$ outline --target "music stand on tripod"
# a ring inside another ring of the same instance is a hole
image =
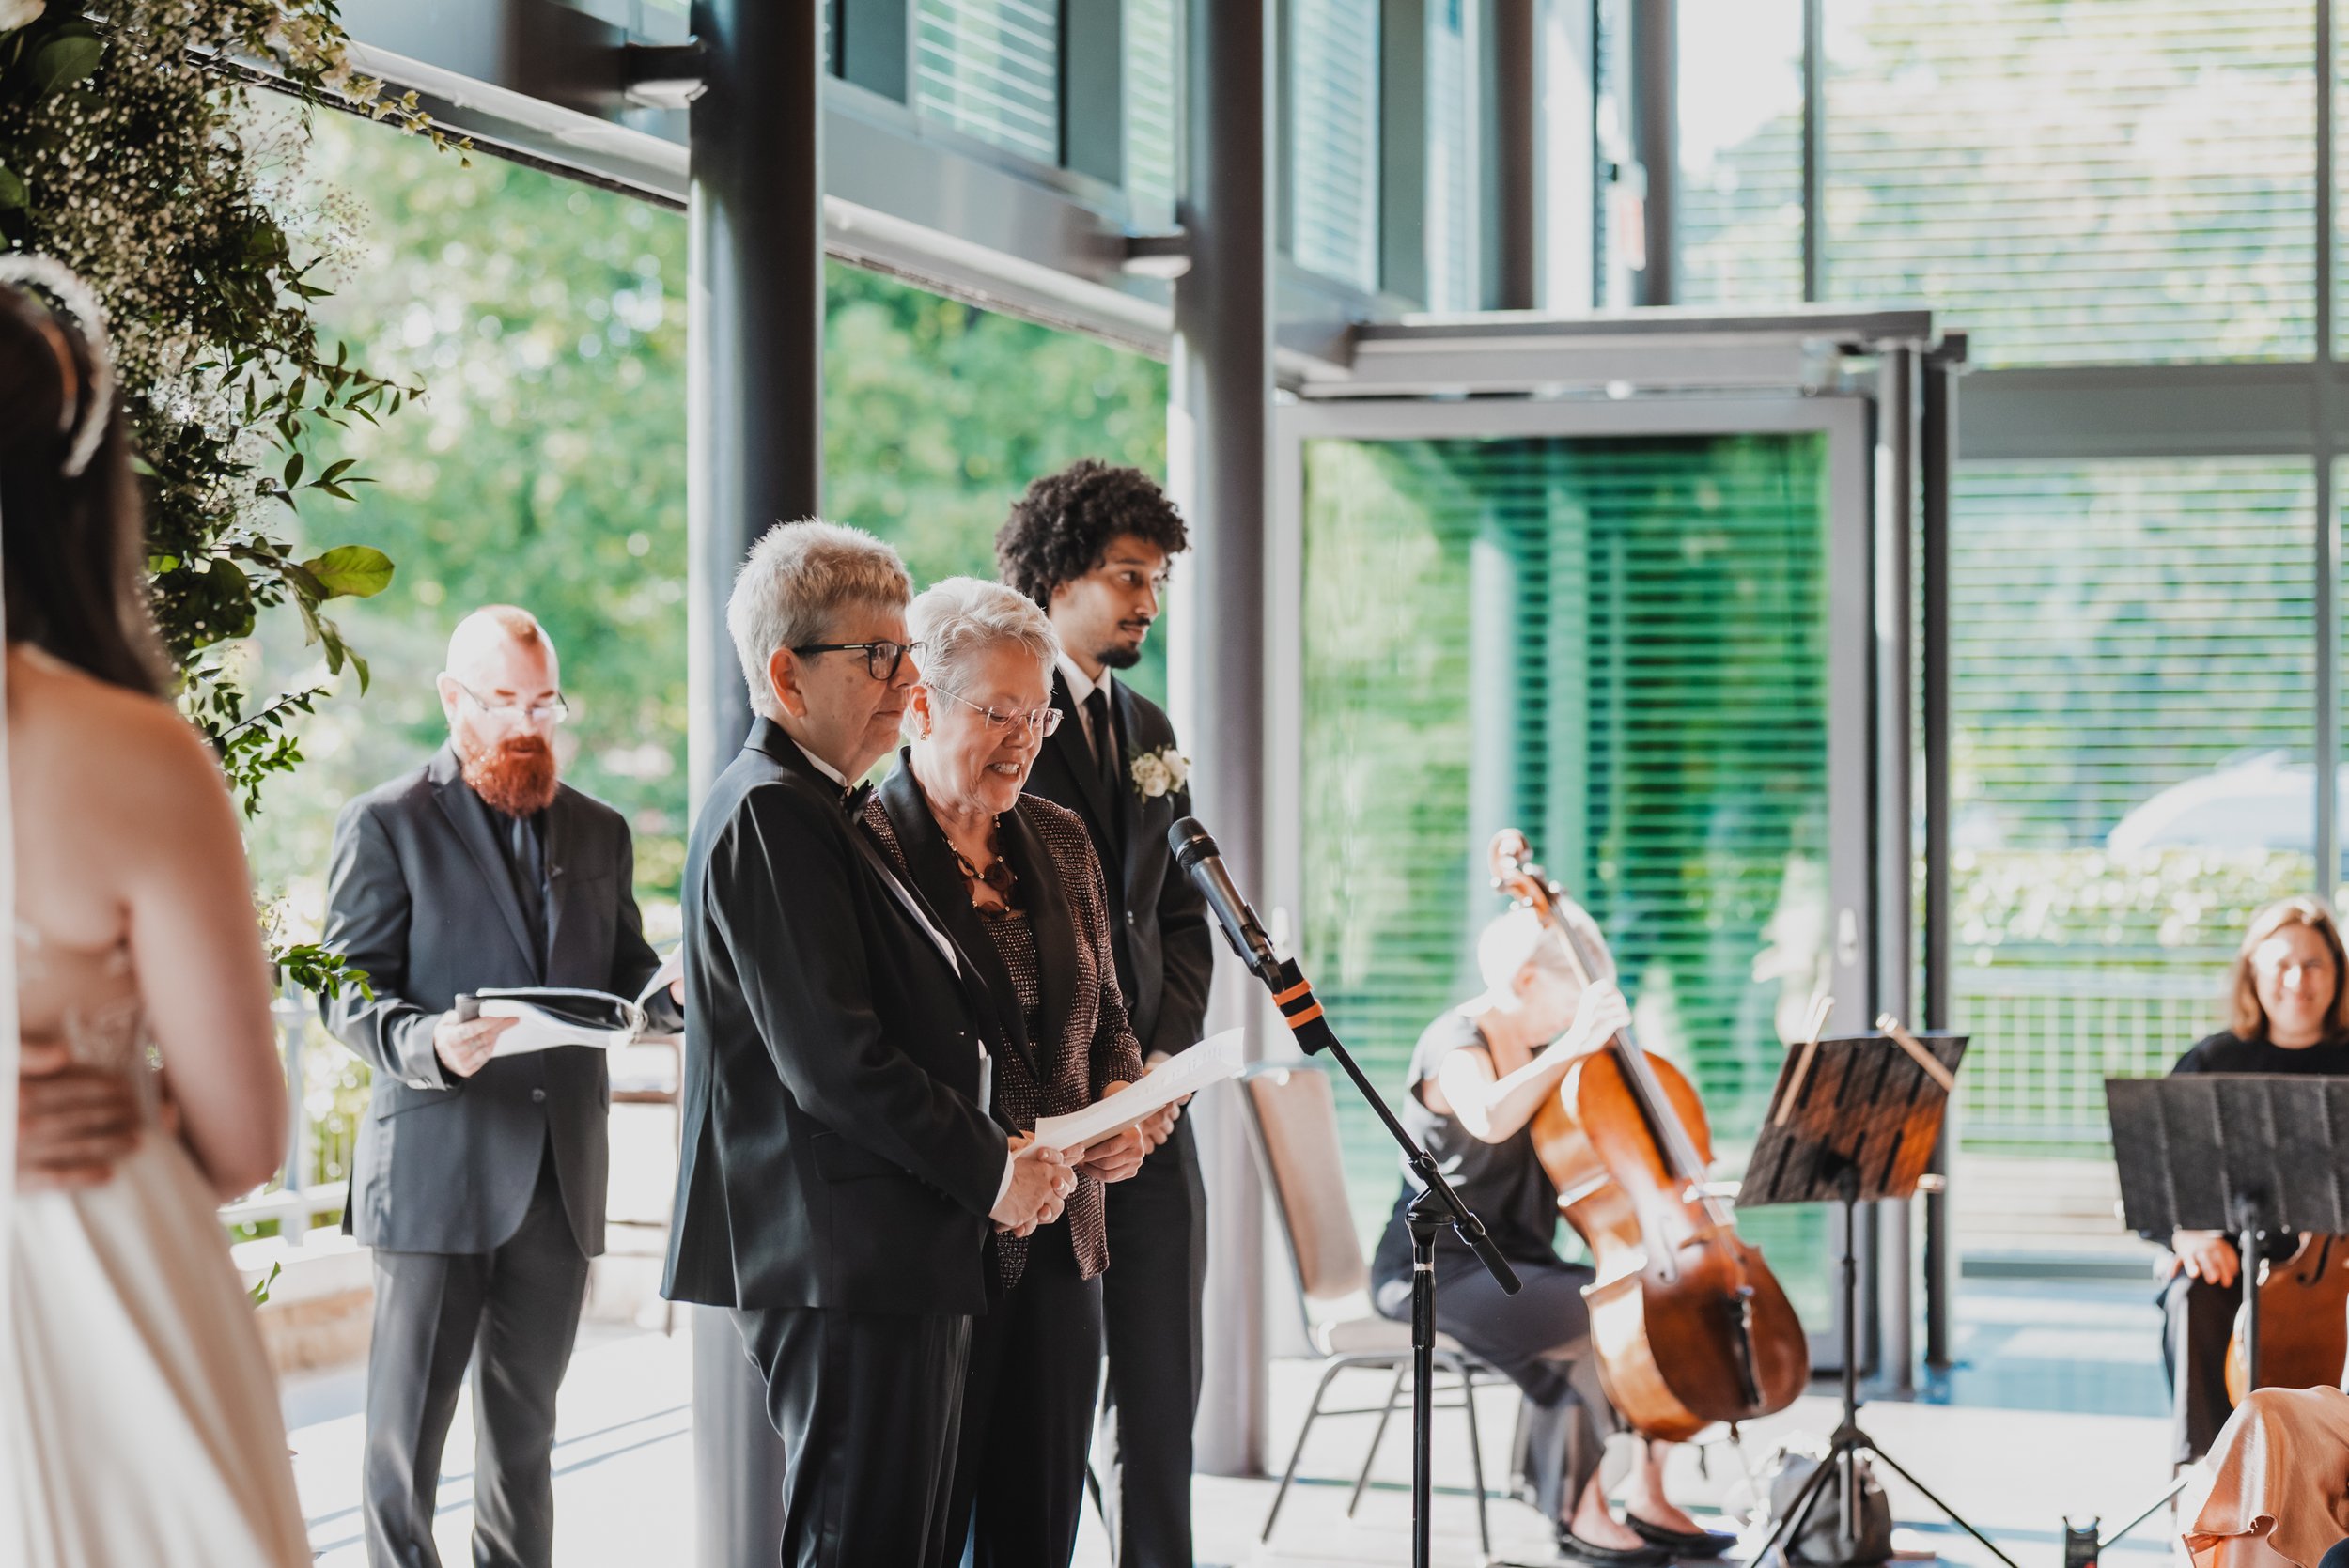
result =
[[[1791,1546],[1832,1476],[1840,1476],[1844,1542],[1860,1536],[1858,1454],[1872,1453],[2010,1568],[2015,1560],[1899,1464],[1858,1425],[1858,1270],[1853,1243],[1859,1202],[1913,1196],[1937,1141],[1966,1037],[1948,1034],[1911,1035],[1894,1024],[1887,1034],[1821,1041],[1790,1049],[1737,1196],[1738,1208],[1829,1202],[1842,1203],[1842,1418],[1826,1457],[1800,1489],[1753,1560],[1759,1564],[1781,1545]]]
[[[2349,1196],[2342,1191],[2349,1162],[2333,1129],[2349,1125],[2349,1079],[2279,1075],[2185,1074],[2156,1079],[2107,1079],[2104,1084],[2126,1227],[2165,1240],[2179,1228],[2231,1234],[2237,1245],[2242,1304],[2239,1314],[2248,1389],[2261,1388],[2259,1342],[2261,1241],[2265,1231],[2280,1229],[2332,1234],[2349,1234]],[[2099,1551],[2116,1543],[2185,1489],[2192,1476],[2186,1470],[2131,1520],[2097,1542]]]

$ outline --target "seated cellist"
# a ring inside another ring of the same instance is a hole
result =
[[[1519,908],[1499,917],[1484,932],[1477,955],[1487,993],[1439,1017],[1423,1033],[1412,1055],[1400,1119],[1432,1156],[1524,1281],[1520,1295],[1506,1296],[1448,1228],[1438,1237],[1436,1265],[1439,1327],[1518,1385],[1529,1403],[1530,1442],[1526,1467],[1537,1506],[1554,1522],[1560,1552],[1579,1561],[1619,1568],[1720,1554],[1735,1538],[1705,1529],[1665,1499],[1662,1469],[1669,1444],[1641,1441],[1624,1493],[1625,1518],[1612,1516],[1598,1475],[1602,1427],[1611,1434],[1621,1426],[1603,1391],[1588,1341],[1589,1317],[1581,1293],[1594,1272],[1557,1256],[1558,1194],[1536,1152],[1530,1125],[1544,1097],[1557,1094],[1571,1063],[1603,1045],[1629,1020],[1625,999],[1610,982],[1582,989],[1557,938],[1532,910]],[[1411,1258],[1405,1211],[1421,1189],[1407,1171],[1400,1198],[1373,1261],[1374,1303],[1389,1318],[1410,1316]]]

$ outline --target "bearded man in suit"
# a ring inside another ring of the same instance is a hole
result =
[[[659,970],[633,897],[631,833],[618,811],[561,783],[552,736],[567,713],[552,641],[526,610],[498,604],[469,614],[454,631],[438,688],[451,739],[431,760],[349,803],[333,835],[325,943],[368,975],[371,996],[351,987],[320,1001],[327,1027],[374,1070],[368,1110],[359,1133],[344,1227],[372,1250],[376,1296],[368,1363],[362,1511],[372,1568],[439,1568],[432,1529],[442,1453],[469,1358],[473,1358],[477,1440],[474,1561],[481,1568],[544,1568],[552,1560],[554,1406],[581,1315],[590,1259],[603,1251],[610,1086],[603,1050],[574,1046],[500,1057],[497,1041],[514,1019],[464,1017],[455,998],[491,986],[562,986],[635,997]],[[646,1009],[663,1028],[678,1022],[676,994],[659,992]]]

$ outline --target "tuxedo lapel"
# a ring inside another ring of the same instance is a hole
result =
[[[1041,987],[1036,1055],[1072,1048],[1066,1037],[1068,1021],[1074,1006],[1079,961],[1073,915],[1058,867],[1048,847],[1021,810],[1015,809],[1003,817],[1003,847],[1019,883],[1023,905],[1029,912],[1037,949]],[[1031,1061],[1040,1085],[1049,1071]]]
[[[898,766],[875,792],[905,854],[910,883],[961,951],[972,975],[983,984],[1004,1037],[1034,1075],[1036,1067],[1034,1048],[1027,1034],[1016,990],[971,900],[948,844],[901,753]]]
[[[1090,818],[1098,843],[1123,847],[1123,826],[1114,803],[1108,797],[1083,726],[1083,719],[1075,705],[1065,676],[1055,670],[1052,705],[1063,713],[1062,723],[1047,742],[1074,779],[1084,814]]]
[[[533,954],[534,942],[528,921],[519,900],[504,849],[491,838],[482,812],[473,809],[473,802],[452,793],[471,790],[463,780],[453,749],[444,747],[433,759],[428,771],[435,786],[435,802],[475,863],[482,881],[508,928],[518,951],[529,961],[530,973],[542,972],[543,958]]]
[[[1122,864],[1129,867],[1142,858],[1136,852],[1143,837],[1145,802],[1132,782],[1132,763],[1144,750],[1139,738],[1135,696],[1123,681],[1112,683],[1111,706],[1119,734],[1121,775],[1116,794]]]

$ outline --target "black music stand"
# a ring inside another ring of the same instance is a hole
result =
[[[2219,1231],[2235,1236],[2240,1259],[2247,1388],[2260,1388],[2258,1342],[2260,1239],[2271,1229],[2349,1234],[2349,1155],[2335,1129],[2349,1126],[2349,1079],[2299,1076],[2191,1074],[2147,1079],[2107,1079],[2105,1086],[2126,1226],[2165,1239],[2176,1229]]]
[[[1762,1564],[1773,1550],[1793,1543],[1833,1474],[1842,1476],[1843,1540],[1857,1541],[1860,1529],[1857,1455],[1871,1452],[2010,1568],[2015,1560],[1907,1471],[1858,1425],[1858,1271],[1853,1244],[1858,1202],[1909,1198],[1917,1189],[1940,1131],[1947,1096],[1941,1082],[1894,1037],[1881,1034],[1797,1045],[1788,1053],[1736,1200],[1738,1207],[1832,1202],[1843,1204],[1842,1418],[1825,1459],[1806,1482],[1753,1560]],[[1952,1076],[1967,1046],[1965,1036],[1936,1033],[1908,1036]]]
[[[2163,1239],[2179,1228],[2232,1234],[2238,1249],[2247,1388],[2258,1389],[2260,1243],[2264,1231],[2286,1228],[2329,1234],[2349,1234],[2349,1164],[2331,1129],[2349,1125],[2349,1079],[2298,1076],[2187,1074],[2156,1079],[2107,1079],[2104,1083],[2125,1225]],[[2114,1544],[2186,1488],[2191,1471],[2181,1474],[2135,1517],[2098,1542],[2099,1550]]]

